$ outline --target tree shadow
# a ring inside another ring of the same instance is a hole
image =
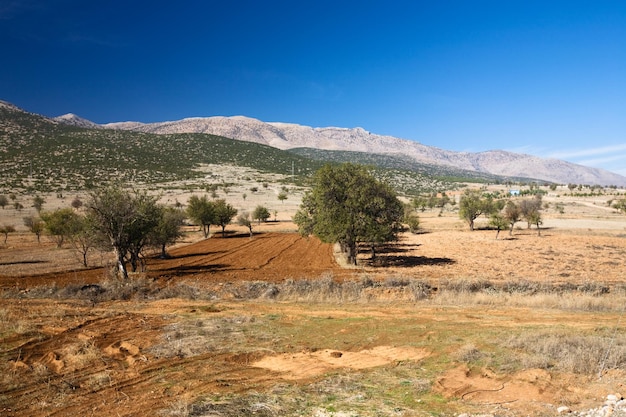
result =
[[[376,254],[404,253],[409,252],[414,249],[418,248],[422,244],[391,244],[376,246]],[[360,254],[371,253],[371,246],[361,245],[358,249],[358,253]]]
[[[209,256],[214,255],[226,253],[227,252],[222,250],[220,251],[213,251],[201,252],[187,253],[179,255],[169,253],[167,258],[161,258],[159,254],[153,256],[154,259],[172,260],[189,258]]]
[[[230,265],[222,264],[212,264],[210,265],[189,265],[177,266],[169,268],[157,269],[153,270],[156,272],[163,273],[179,277],[189,275],[193,275],[205,273],[210,273],[227,269]]]
[[[380,256],[373,260],[368,261],[370,265],[376,267],[407,267],[426,266],[449,265],[456,263],[456,261],[450,258],[444,257],[436,257],[432,258],[423,256],[396,256],[390,255],[388,256]]]
[[[48,261],[38,260],[22,260],[24,261],[4,262],[0,262],[0,266],[18,265],[23,264],[31,264],[48,263]]]

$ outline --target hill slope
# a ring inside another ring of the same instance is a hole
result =
[[[432,165],[452,167],[456,169],[509,177],[524,177],[559,183],[614,185],[626,186],[626,177],[600,169],[592,168],[555,159],[545,159],[534,156],[497,150],[477,153],[459,152],[449,151],[408,140],[370,133],[361,128],[316,128],[286,123],[266,123],[256,119],[241,116],[225,117],[190,118],[177,121],[145,124],[136,122],[114,123],[103,125],[107,128],[131,130],[141,132],[161,134],[182,133],[205,133],[227,137],[239,140],[260,143],[281,149],[304,148],[350,151],[408,156],[418,163]]]
[[[113,181],[131,182],[137,184],[155,184],[168,183],[167,187],[205,188],[213,183],[212,174],[202,168],[208,164],[220,165],[224,164],[247,167],[260,172],[282,174],[291,182],[302,183],[325,162],[336,160],[281,150],[271,146],[202,133],[155,134],[125,130],[81,127],[93,125],[74,115],[52,119],[26,112],[8,103],[0,103],[0,176],[4,179],[0,186],[0,194],[19,191],[55,191],[82,190],[103,185]],[[373,174],[393,185],[400,193],[413,195],[428,192],[450,190],[457,186],[448,179],[445,171],[431,171],[429,166],[408,165],[402,166],[390,156],[385,163],[374,163]],[[471,173],[459,174],[455,170],[455,174],[467,179],[486,179]],[[357,161],[352,162],[372,163],[367,159]],[[376,155],[367,153],[368,157],[376,159]]]

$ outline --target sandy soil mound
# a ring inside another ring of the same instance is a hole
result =
[[[280,377],[289,380],[305,379],[323,374],[328,371],[336,368],[365,369],[385,365],[397,361],[411,360],[417,361],[426,357],[430,354],[425,350],[406,347],[379,346],[371,349],[354,352],[339,351],[326,349],[313,352],[306,352],[265,357],[253,363],[252,366],[263,368],[280,373]]]

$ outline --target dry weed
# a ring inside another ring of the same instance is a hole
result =
[[[538,332],[529,332],[514,336],[502,343],[507,349],[513,349],[517,352],[516,356],[509,359],[513,362],[519,362],[522,367],[529,368],[556,369],[560,371],[588,375],[593,375],[604,369],[626,369],[626,337],[622,335],[611,336],[579,335],[571,334],[555,331],[540,331]]]

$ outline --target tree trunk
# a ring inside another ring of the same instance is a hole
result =
[[[372,261],[376,259],[376,248],[374,244],[372,244],[371,247],[371,259]]]
[[[117,249],[116,248],[118,274],[124,279],[128,279],[128,273],[126,268],[123,254]]]
[[[356,243],[349,242],[346,246],[347,246],[347,251],[348,263],[352,264],[356,266],[357,264],[357,250]]]
[[[497,231],[496,235],[496,239],[497,241],[500,232],[500,228],[498,228]]]

